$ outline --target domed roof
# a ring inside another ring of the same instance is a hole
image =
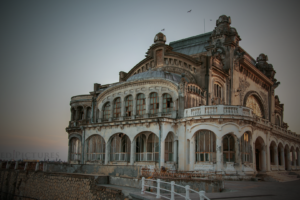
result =
[[[179,83],[181,80],[182,76],[178,74],[162,71],[156,71],[151,70],[137,74],[134,75],[130,77],[127,81],[131,81],[147,79],[152,79],[159,78],[173,81],[177,83]],[[184,77],[186,79],[187,83],[189,81]]]

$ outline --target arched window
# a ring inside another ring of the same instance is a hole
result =
[[[131,94],[130,96],[128,96],[125,100],[125,107],[126,117],[132,116],[133,104],[133,98]]]
[[[72,106],[71,113],[71,121],[75,121],[76,119],[76,111]]]
[[[79,139],[74,137],[73,137],[70,142],[70,148],[71,146],[70,155],[70,160],[73,161],[80,161],[81,159],[81,143]]]
[[[136,108],[137,115],[144,115],[146,110],[145,111],[146,106],[145,101],[145,95],[143,94],[139,94],[137,97],[137,110]]]
[[[157,93],[151,93],[150,96],[150,114],[154,114],[158,113],[159,107],[159,99]]]
[[[110,161],[124,161],[129,162],[130,160],[130,145],[131,145],[129,137],[127,135],[120,133],[114,135],[111,141],[110,152]]]
[[[87,140],[87,160],[90,161],[99,161],[103,162],[105,159],[105,142],[104,138],[99,135],[92,135],[94,136],[90,136]]]
[[[280,118],[277,114],[276,116],[275,123],[278,127],[279,126],[281,125],[280,120]]]
[[[229,135],[225,135],[223,139],[223,159],[224,163],[229,162],[234,162],[235,160],[235,149],[234,145],[235,147],[234,137],[232,135],[228,134]]]
[[[78,116],[78,120],[82,120],[84,115],[83,108],[84,107],[80,106],[77,108],[77,111],[79,115]]]
[[[122,99],[118,98],[114,101],[114,118],[117,118],[121,116],[121,100]]]
[[[210,131],[206,130],[203,130],[196,132],[195,136],[196,138],[195,137],[196,162],[212,162],[216,160],[216,138],[214,133]]]
[[[165,162],[169,161],[173,161],[173,139],[174,141],[173,133],[170,132],[170,134],[169,132],[165,140]]]
[[[87,109],[87,118],[88,120],[91,119],[91,108],[89,106]]]
[[[104,120],[108,120],[110,117],[110,102],[108,102],[104,105],[103,110],[103,118]]]
[[[242,161],[243,163],[247,162],[251,162],[252,154],[252,149],[250,145],[251,144],[250,141],[250,134],[248,133],[244,133],[241,139],[241,149]]]
[[[222,89],[221,85],[220,85],[216,83],[214,85],[214,96],[217,98],[221,98],[222,93]]]
[[[248,107],[252,109],[254,114],[258,116],[259,117],[263,117],[261,108],[259,102],[255,96],[252,95],[248,97],[246,103],[246,107]]]

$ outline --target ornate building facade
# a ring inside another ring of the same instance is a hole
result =
[[[66,129],[69,139],[69,163],[111,165],[139,165],[151,167],[164,167],[187,171],[222,171],[227,173],[254,174],[259,171],[284,170],[300,169],[300,135],[290,131],[283,117],[284,106],[280,102],[275,90],[279,84],[274,77],[276,73],[265,54],[260,54],[255,61],[239,44],[240,37],[236,29],[230,26],[231,18],[222,14],[216,22],[216,28],[210,32],[166,44],[166,37],[163,33],[159,33],[155,36],[154,41],[146,53],[146,58],[142,60],[128,72],[119,72],[119,82],[105,85],[94,84],[94,89],[90,94],[71,97],[71,119]]]

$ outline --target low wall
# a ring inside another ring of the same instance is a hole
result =
[[[40,171],[36,172],[12,170],[8,169],[2,169],[0,172],[0,180],[1,200],[14,199],[21,196],[29,198],[42,200],[59,199],[74,199],[83,200],[88,199],[97,200],[112,199],[123,200],[124,198],[121,190],[103,187],[96,184],[101,183],[107,183],[109,177],[102,177],[86,175],[70,174],[48,173]]]
[[[88,174],[102,175],[109,176],[122,176],[126,177],[137,178],[140,176],[141,172],[141,166],[133,166],[129,165],[127,166],[123,166],[117,165],[119,166],[113,165],[102,165],[82,164],[62,164],[50,163],[46,163],[45,170],[47,172],[71,173]]]
[[[161,181],[170,182],[174,180],[175,184],[182,185],[182,186],[189,185],[191,189],[198,191],[203,190],[210,193],[217,192],[221,192],[224,188],[224,183],[222,180],[218,180],[190,179],[173,179],[161,178]],[[114,177],[110,176],[109,179],[109,183],[115,185],[133,187],[137,188],[141,188],[142,186],[141,181],[142,183],[141,179],[131,178],[118,177]],[[184,193],[185,193],[185,188],[175,187],[175,192]],[[167,189],[171,189],[169,184],[167,184],[161,183],[161,187]],[[151,185],[156,186],[156,182],[148,181],[146,181],[146,185]]]

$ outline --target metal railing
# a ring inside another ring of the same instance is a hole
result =
[[[105,159],[105,153],[87,153],[87,160],[90,161],[104,161]]]
[[[130,160],[130,153],[127,153],[123,152],[121,153],[112,153],[110,159],[110,161],[122,161],[129,162]]]
[[[192,189],[191,189],[189,185],[183,186],[175,184],[175,182],[174,181],[168,182],[162,181],[159,179],[155,180],[149,179],[145,179],[145,177],[142,177],[142,187],[141,194],[143,194],[147,193],[156,195],[156,198],[161,198],[161,197],[172,200],[175,200],[175,195],[181,196],[182,197],[186,199],[184,200],[190,200],[190,191],[193,192],[198,193],[199,195],[200,200],[205,200],[203,199],[210,200],[206,195],[205,197],[205,191],[200,191],[198,192]],[[186,193],[183,195],[174,191],[174,188],[175,186],[183,188],[185,188]],[[171,190],[165,189],[160,187],[160,183],[170,184],[171,186]],[[171,194],[170,198],[166,196],[164,196],[160,194],[160,190],[163,190],[171,193]],[[147,185],[146,186],[145,181],[157,182],[157,186]],[[145,190],[145,187],[154,188],[156,188],[156,193],[148,191]]]

